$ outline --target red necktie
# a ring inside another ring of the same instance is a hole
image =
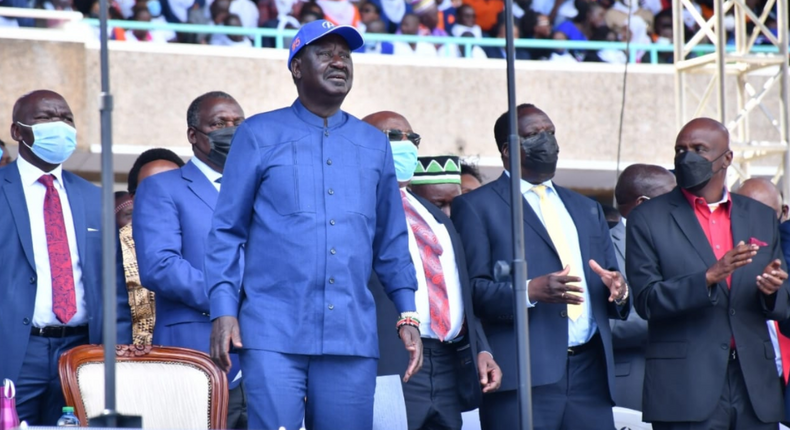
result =
[[[54,176],[50,175],[45,175],[38,179],[46,188],[44,203],[44,218],[52,283],[52,309],[59,321],[66,325],[76,313],[76,303],[72,264],[69,245],[59,193],[53,184]]]
[[[778,322],[774,321],[781,356],[782,366],[783,375],[782,376],[786,385],[788,382],[788,377],[790,374],[790,338],[783,335],[780,331]]]
[[[405,192],[401,191],[403,205],[407,221],[413,233],[418,246],[423,265],[428,292],[431,322],[430,327],[443,342],[450,330],[449,311],[449,304],[443,271],[439,257],[444,251],[437,237],[425,221],[416,211],[407,198]]]

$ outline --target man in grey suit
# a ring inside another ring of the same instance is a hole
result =
[[[626,320],[609,320],[612,331],[615,365],[615,401],[618,406],[641,411],[645,361],[644,351],[647,339],[647,322],[635,312],[631,312]],[[626,220],[631,210],[645,201],[667,193],[676,187],[676,180],[672,173],[660,166],[643,164],[635,164],[626,168],[619,177],[615,189],[615,198],[617,202],[617,208],[623,219],[609,230],[618,264],[621,270],[625,268],[626,234]]]

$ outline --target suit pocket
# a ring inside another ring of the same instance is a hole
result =
[[[688,346],[687,342],[652,342],[647,347],[645,355],[646,359],[677,359],[686,358]]]
[[[618,377],[624,377],[630,375],[631,371],[631,363],[629,362],[624,362],[622,363],[615,363],[615,376]]]

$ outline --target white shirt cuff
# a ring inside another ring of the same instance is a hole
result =
[[[526,280],[526,288],[527,304],[527,308],[533,308],[538,303],[536,302],[531,302],[529,298],[529,294],[528,290],[529,284],[531,280]]]

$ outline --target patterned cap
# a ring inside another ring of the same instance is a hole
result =
[[[449,184],[461,184],[461,175],[460,160],[458,156],[426,156],[418,158],[418,164],[415,170],[414,176],[411,182],[412,185]]]

